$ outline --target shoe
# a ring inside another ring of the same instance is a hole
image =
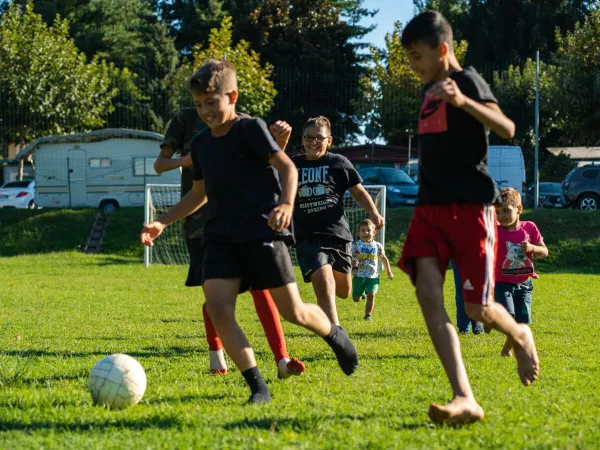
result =
[[[366,300],[366,295],[364,295],[362,296],[361,297],[362,300]]]
[[[223,376],[227,374],[227,369],[211,369],[210,372],[211,375],[218,375]]]
[[[291,376],[298,376],[303,374],[306,370],[305,364],[300,361],[295,357],[290,359],[286,358],[281,359],[278,364],[278,379],[285,379]]]
[[[366,314],[368,315],[365,315],[364,320],[367,321],[371,321],[372,319],[371,315],[370,314]]]

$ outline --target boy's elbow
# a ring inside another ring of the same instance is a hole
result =
[[[162,165],[161,165],[159,160],[156,160],[154,163],[153,167],[155,171],[157,174],[161,174],[164,171]]]
[[[505,139],[510,139],[514,138],[516,131],[516,127],[514,123],[515,122],[509,121],[505,130],[504,131],[505,135],[501,137]]]

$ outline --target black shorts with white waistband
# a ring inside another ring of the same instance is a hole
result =
[[[299,263],[304,281],[308,283],[311,282],[311,276],[315,272],[329,263],[334,271],[346,274],[351,273],[351,243],[345,241],[330,239],[320,238],[318,239],[310,239],[297,243],[296,247]]]

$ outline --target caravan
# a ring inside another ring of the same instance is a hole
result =
[[[495,180],[497,185],[500,189],[504,187],[511,187],[517,190],[523,197],[526,193],[527,188],[525,174],[525,167],[523,153],[520,147],[516,146],[490,146],[488,160],[488,174]]]
[[[180,171],[170,171],[159,175],[154,171],[153,164],[159,152],[159,145],[164,136],[151,132],[120,129],[106,129],[87,133],[39,138],[20,152],[16,157],[33,160],[35,169],[35,203],[39,206],[49,208],[65,208],[98,207],[107,213],[119,207],[144,206],[145,185],[150,183],[175,184],[180,183]]]

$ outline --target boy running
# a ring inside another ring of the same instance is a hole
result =
[[[474,396],[463,364],[458,336],[444,307],[443,284],[449,261],[453,259],[461,273],[466,312],[471,318],[483,322],[484,326],[501,332],[513,341],[521,381],[527,387],[539,377],[539,362],[531,331],[526,325],[517,323],[502,306],[493,302],[496,231],[494,206],[498,199],[498,192],[493,181],[487,173],[488,128],[504,139],[514,136],[515,124],[503,114],[487,83],[470,67],[462,69],[453,52],[453,36],[451,26],[439,12],[427,11],[412,19],[403,31],[401,42],[408,55],[410,66],[424,84],[425,97],[419,116],[420,167],[419,172],[420,186],[418,198],[399,265],[411,278],[433,344],[451,384],[454,398],[445,405],[430,404],[429,417],[437,423],[465,423],[483,419],[484,413]]]
[[[548,256],[548,251],[541,234],[535,223],[528,221],[520,221],[520,215],[523,208],[519,192],[512,188],[502,188],[501,193],[501,203],[496,208],[498,239],[498,248],[496,264],[496,270],[495,301],[506,308],[510,315],[515,318],[518,323],[532,324],[531,316],[533,284],[531,278],[536,279],[540,277],[534,272],[533,257],[544,258]],[[512,356],[513,343],[508,336],[501,353],[502,356]]]
[[[370,218],[378,229],[384,226],[384,219],[379,213],[369,194],[362,185],[362,179],[349,160],[342,155],[329,153],[327,148],[332,144],[331,125],[327,118],[320,116],[308,120],[303,129],[303,144],[305,153],[293,157],[293,161],[297,168],[299,183],[296,199],[296,208],[294,214],[294,230],[297,242],[296,246],[300,268],[305,282],[311,282],[319,305],[334,324],[339,325],[335,297],[346,298],[351,294],[351,259],[350,250],[353,239],[344,210],[344,195],[348,189],[359,205],[368,212]]]
[[[206,203],[209,197],[209,218],[204,228],[205,248],[203,277],[207,311],[228,354],[243,375],[251,391],[250,403],[270,402],[271,395],[259,371],[249,342],[235,319],[235,309],[237,294],[249,288],[260,290],[268,289],[282,316],[288,321],[302,326],[321,336],[333,350],[344,373],[350,376],[358,367],[358,356],[356,350],[345,331],[332,323],[318,306],[303,303],[299,295],[287,246],[293,243],[293,236],[289,229],[293,212],[293,201],[297,191],[297,173],[291,160],[278,146],[261,119],[244,118],[237,115],[234,107],[239,95],[234,65],[224,60],[209,60],[190,78],[189,85],[199,116],[209,129],[193,138],[191,151],[194,168],[194,181],[191,191],[175,206],[157,220],[145,226],[140,236],[143,243],[149,246],[167,225],[190,215]]]
[[[372,314],[374,309],[375,297],[379,287],[380,278],[379,275],[379,260],[380,258],[386,271],[389,279],[393,280],[394,276],[391,270],[390,264],[382,245],[374,240],[376,232],[375,224],[369,219],[365,219],[359,223],[359,239],[352,244],[352,267],[357,270],[352,279],[352,294],[354,302],[359,302],[366,294],[365,320],[372,321]]]
[[[160,153],[154,164],[155,172],[160,173],[181,168],[181,198],[190,191],[193,183],[192,163],[190,151],[192,138],[207,127],[202,122],[195,108],[182,108],[171,120],[162,143]],[[251,291],[256,311],[262,325],[277,366],[279,378],[286,378],[291,375],[301,375],[305,370],[304,364],[296,358],[290,358],[286,348],[286,344],[277,309],[268,291]],[[208,207],[204,206],[185,219],[183,230],[190,260],[190,264],[185,285],[189,287],[202,286],[203,260],[204,256],[203,237],[203,229],[207,219]],[[228,373],[223,351],[222,344],[206,311],[205,305],[203,305],[204,324],[209,348],[210,373],[222,375]],[[270,128],[282,150],[287,146],[291,132],[289,125],[278,122]],[[172,158],[177,152],[181,157]]]

